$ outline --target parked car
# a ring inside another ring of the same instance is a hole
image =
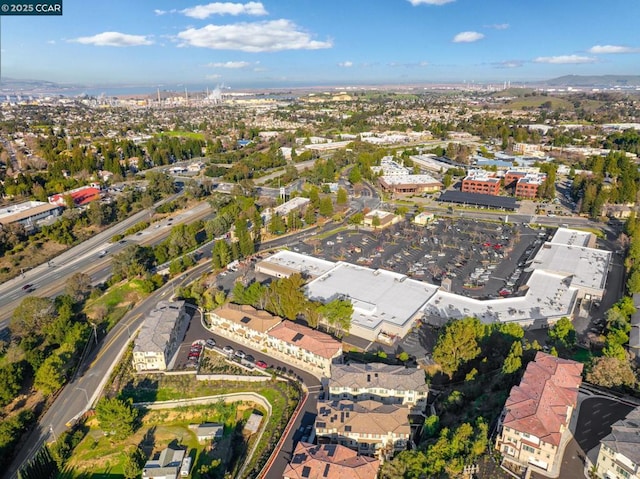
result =
[[[198,359],[200,355],[199,353],[190,352],[188,356],[189,359]]]
[[[267,369],[268,366],[267,363],[261,360],[259,360],[255,362],[255,366],[262,369]]]
[[[223,350],[224,353],[230,355],[234,353],[234,348],[231,348],[233,347],[226,345],[228,346],[224,346],[222,350]]]
[[[241,359],[242,359],[246,358],[246,354],[241,350],[239,350],[235,352],[235,356]]]
[[[254,357],[250,355],[246,355],[246,357],[244,359],[245,361],[253,363],[255,362],[255,358]]]
[[[213,348],[216,344],[215,340],[212,338],[210,338],[206,340],[206,346],[210,348]]]

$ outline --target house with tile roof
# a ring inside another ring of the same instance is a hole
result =
[[[286,355],[288,358],[296,360],[300,363],[305,363],[322,371],[325,376],[329,376],[331,372],[331,364],[342,356],[342,343],[334,339],[329,335],[300,324],[290,321],[283,321],[268,331],[266,343],[270,349]]]
[[[266,311],[262,310],[258,310],[249,305],[239,305],[231,303],[227,303],[219,307],[209,314],[209,320],[211,325],[215,328],[217,332],[227,332],[230,334],[240,336],[255,343],[262,343],[267,337],[267,332],[282,321],[281,317],[273,315]]]
[[[315,425],[315,432],[319,444],[340,444],[353,449],[361,454],[386,458],[391,457],[395,453],[406,449],[411,437],[411,429],[408,417],[410,410],[408,406],[387,404],[371,400],[358,401],[342,400],[335,401],[329,400],[320,400],[317,404],[317,415]]]
[[[600,440],[600,447],[596,464],[597,476],[604,479],[640,479],[640,406],[633,410],[623,419],[617,421],[611,427],[611,433]]]
[[[568,426],[573,412],[577,404],[578,390],[582,380],[581,376],[583,365],[575,361],[558,358],[539,351],[534,360],[528,364],[519,385],[513,387],[507,400],[498,427],[498,434],[495,447],[501,452],[504,461],[523,468],[533,466],[549,472],[563,459],[558,453],[561,447],[570,437]]]
[[[159,301],[155,307],[144,321],[140,331],[134,342],[133,359],[133,366],[136,371],[166,370],[178,349],[180,343],[185,335],[190,318],[186,311],[184,301],[171,302],[167,301]]]
[[[328,392],[330,400],[348,399],[354,401],[367,400],[375,400],[387,404],[394,404],[409,405],[413,413],[424,413],[427,403],[429,388],[425,380],[425,372],[421,369],[399,365],[388,365],[380,363],[373,363],[365,364],[352,363],[348,364],[332,364],[331,377],[323,381],[324,390]]]
[[[330,444],[316,445],[300,442],[296,446],[292,457],[283,474],[283,479],[324,479],[329,478],[352,479],[375,479],[380,465],[380,461],[371,457],[361,455],[349,448],[336,444]]]

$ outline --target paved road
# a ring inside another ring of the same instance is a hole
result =
[[[94,283],[102,281],[109,275],[104,272],[110,271],[111,255],[118,253],[130,243],[148,245],[155,244],[165,239],[169,234],[171,229],[166,221],[155,224],[139,234],[127,237],[125,242],[111,243],[110,239],[117,234],[121,234],[128,228],[144,220],[148,220],[149,212],[143,211],[61,254],[48,264],[44,264],[25,272],[23,276],[19,276],[0,285],[0,331],[6,327],[13,311],[28,294],[32,294],[42,297],[55,297],[64,291],[66,279],[77,272],[90,274]],[[211,213],[210,206],[205,202],[176,216],[172,224],[187,223],[204,218]],[[33,293],[27,293],[23,288],[30,284],[34,289]],[[107,251],[107,254],[101,257],[101,251]]]

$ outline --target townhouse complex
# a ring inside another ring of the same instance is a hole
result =
[[[640,407],[636,407],[624,418],[614,423],[611,427],[611,433],[601,440],[596,465],[598,477],[604,479],[640,479]]]
[[[309,443],[299,442],[294,450],[292,459],[286,467],[282,479],[323,479],[327,478],[354,479],[376,479],[380,465],[380,461],[371,457],[360,455],[347,447],[335,444],[314,445]]]
[[[562,448],[571,437],[568,426],[577,403],[578,391],[582,381],[581,376],[583,365],[575,361],[558,358],[539,351],[534,360],[528,364],[520,383],[512,388],[499,421],[495,448],[503,455],[503,461],[521,469],[533,466],[545,471],[557,470],[562,456]]]
[[[171,302],[167,301],[159,301],[154,309],[150,313],[143,323],[141,329],[134,342],[133,359],[133,366],[136,371],[162,371],[167,369],[180,344],[186,332],[190,318],[186,311],[184,301]]]

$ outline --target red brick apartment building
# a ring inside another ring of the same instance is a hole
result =
[[[486,194],[496,196],[499,194],[500,186],[500,179],[496,178],[493,173],[490,173],[483,170],[477,170],[469,173],[469,175],[463,179],[461,191],[464,192]]]
[[[560,466],[562,446],[570,437],[568,426],[573,412],[576,406],[583,365],[575,361],[558,358],[539,351],[534,360],[529,363],[519,385],[513,387],[507,400],[498,427],[498,434],[495,446],[503,456],[503,461],[524,469],[533,466],[548,472]]]

